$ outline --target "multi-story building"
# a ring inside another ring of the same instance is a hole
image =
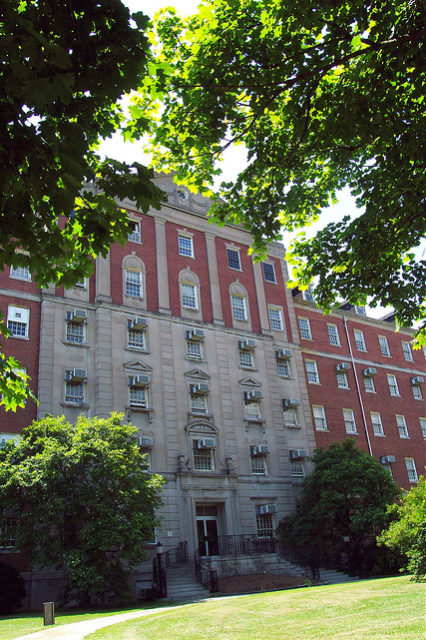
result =
[[[374,320],[342,308],[326,318],[312,302],[288,290],[284,246],[272,242],[264,262],[256,262],[247,254],[252,238],[242,227],[229,225],[219,228],[208,223],[209,200],[175,185],[168,177],[157,178],[169,198],[159,211],[140,214],[129,201],[121,203],[128,211],[132,229],[125,246],[113,245],[107,258],[96,258],[93,275],[68,290],[53,285],[40,291],[27,271],[5,269],[0,275],[1,308],[12,334],[4,348],[18,357],[29,374],[40,405],[29,402],[26,409],[1,414],[0,439],[16,436],[24,425],[48,412],[74,421],[81,411],[90,416],[108,416],[112,410],[122,412],[125,420],[137,426],[140,445],[149,455],[151,468],[165,477],[160,538],[168,548],[187,540],[190,554],[207,539],[207,553],[213,553],[217,536],[233,534],[272,535],[280,519],[294,510],[302,478],[310,469],[309,457],[316,448],[350,437],[389,467],[398,483],[408,488],[425,466],[426,413],[424,399],[424,352],[410,350],[411,332],[395,332],[392,323]]]
[[[388,468],[398,485],[408,489],[424,471],[426,464],[426,445],[425,355],[422,349],[413,350],[411,345],[413,332],[401,329],[396,333],[394,316],[389,315],[380,320],[367,317],[364,309],[346,304],[326,317],[316,306],[312,296],[295,291],[294,299],[314,428],[316,446],[325,447],[349,437],[354,439],[358,448],[362,448]]]

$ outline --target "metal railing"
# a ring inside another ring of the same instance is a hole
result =
[[[188,542],[184,541],[180,542],[178,546],[170,549],[163,553],[163,567],[169,567],[173,566],[177,564],[184,563],[188,561]]]

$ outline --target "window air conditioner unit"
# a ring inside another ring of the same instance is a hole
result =
[[[282,405],[284,410],[297,407],[301,404],[300,403],[299,399],[295,398],[286,398],[282,400]]]
[[[337,372],[346,371],[350,370],[350,364],[346,362],[341,362],[343,363],[336,364],[335,368]]]
[[[369,367],[371,368],[364,369],[362,373],[363,373],[363,377],[371,377],[377,374],[377,369],[373,367]]]
[[[258,445],[251,447],[251,454],[253,457],[265,455],[269,453],[269,446],[264,444],[262,445]]]
[[[146,328],[147,324],[147,320],[145,318],[139,317],[135,317],[137,318],[129,319],[128,322],[128,329],[132,330],[143,330]]]
[[[204,331],[200,329],[194,329],[186,331],[186,339],[192,341],[202,341],[204,338]]]
[[[144,387],[149,385],[150,383],[150,377],[147,375],[136,375],[138,376],[133,376],[129,378],[129,386],[134,387]]]
[[[253,389],[255,390],[251,390],[244,393],[244,398],[246,403],[255,402],[261,399],[262,397],[261,391],[257,389]]]
[[[65,380],[68,381],[79,382],[85,380],[87,377],[87,370],[83,369],[72,369],[74,370],[69,370],[65,372]]]
[[[251,350],[255,349],[256,345],[255,341],[251,339],[242,339],[244,340],[239,340],[238,344],[238,348],[241,350]]]
[[[85,310],[75,308],[72,312],[67,312],[66,317],[67,321],[72,322],[78,323],[82,323],[87,321],[87,311]]]
[[[283,350],[276,351],[276,359],[279,360],[286,360],[291,358],[292,357],[292,353],[290,350],[286,349],[281,349]]]
[[[388,464],[393,463],[396,461],[395,456],[391,455],[386,455],[388,456],[382,456],[380,459],[381,464],[385,465]]]
[[[290,450],[290,458],[291,460],[295,460],[305,458],[307,457],[307,451],[303,449],[297,449],[295,450]]]
[[[411,378],[411,385],[414,386],[420,385],[424,383],[424,377],[420,376],[415,377]]]
[[[275,504],[267,504],[265,505],[260,505],[259,508],[259,515],[262,515],[273,514],[277,513],[277,508]]]
[[[209,385],[206,383],[198,383],[194,384],[190,384],[190,394],[193,395],[204,395],[208,393],[209,391]]]
[[[194,448],[197,449],[211,449],[215,448],[216,444],[214,439],[208,438],[203,438],[205,439],[201,439],[194,441]]]
[[[153,440],[151,437],[147,437],[145,436],[143,437],[139,437],[139,445],[140,447],[151,448],[153,445]]]

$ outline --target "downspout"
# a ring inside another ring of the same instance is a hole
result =
[[[349,346],[350,356],[353,368],[355,379],[358,397],[359,403],[361,408],[362,418],[368,446],[369,453],[372,457],[372,450],[371,443],[368,431],[367,424],[363,402],[357,373],[354,358],[350,339],[347,324],[346,318],[347,317],[343,316],[343,320],[347,341]]]

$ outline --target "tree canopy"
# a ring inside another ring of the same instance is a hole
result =
[[[143,542],[153,541],[156,522],[153,509],[160,503],[159,494],[162,481],[161,476],[148,474],[145,456],[141,454],[135,437],[136,427],[122,424],[120,415],[113,414],[109,419],[80,417],[75,425],[67,423],[64,418],[46,417],[23,429],[19,444],[8,443],[0,452],[0,512],[3,516],[16,517],[18,522],[16,545],[37,566],[62,568],[69,582],[70,595],[86,601],[93,595],[101,596],[107,591],[119,596],[125,593],[125,568],[138,564],[144,557]]]
[[[411,326],[418,319],[425,330],[426,314],[426,260],[416,259],[413,250],[425,236],[425,137],[424,8],[422,0],[346,1],[313,0],[307,3],[276,0],[203,0],[196,15],[181,20],[171,9],[159,16],[153,36],[158,66],[152,77],[152,94],[145,86],[133,104],[150,117],[156,167],[176,171],[177,180],[207,194],[220,171],[218,163],[228,146],[243,144],[249,159],[234,181],[223,181],[210,214],[215,222],[239,222],[253,233],[255,251],[263,252],[266,241],[279,238],[283,227],[290,232],[314,221],[323,208],[336,201],[337,192],[347,185],[361,210],[358,217],[329,225],[310,240],[300,236],[289,249],[295,280],[304,287],[315,278],[317,303],[328,312],[340,298],[359,304],[394,306],[399,324]]]
[[[105,255],[113,241],[126,242],[128,229],[128,214],[117,206],[116,199],[131,198],[143,212],[150,206],[158,207],[161,193],[151,182],[152,172],[140,164],[127,165],[108,158],[101,160],[98,151],[99,142],[119,129],[124,120],[124,108],[119,101],[123,94],[143,83],[150,57],[149,43],[145,33],[149,19],[140,12],[131,15],[120,0],[62,0],[3,0],[0,10],[0,37],[2,56],[0,69],[0,265],[29,267],[34,280],[42,287],[50,283],[72,285],[93,270],[93,257],[99,254]],[[23,406],[30,393],[24,378],[15,375],[17,362],[0,354],[0,379],[1,403],[8,409]],[[142,135],[147,121],[138,118],[138,135]]]
[[[335,443],[326,450],[317,449],[313,456],[314,470],[304,480],[302,497],[295,513],[282,521],[279,526],[279,534],[284,540],[310,552],[319,560],[321,556],[339,556],[342,552],[348,555],[349,567],[355,570],[371,568],[377,558],[375,538],[387,521],[387,507],[396,501],[401,492],[387,471],[379,462],[354,446],[354,442],[348,439],[341,444]]]
[[[426,580],[426,478],[421,475],[417,485],[404,495],[400,504],[391,506],[389,510],[394,519],[386,530],[384,530],[378,539],[379,543],[383,544],[391,548],[400,550],[406,557],[408,561],[407,566],[408,570],[413,573],[416,580]]]

